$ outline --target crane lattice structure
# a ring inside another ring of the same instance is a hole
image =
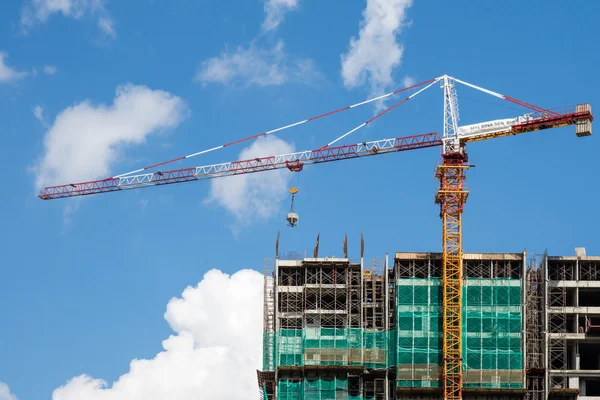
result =
[[[443,263],[442,269],[443,325],[443,383],[444,399],[453,400],[462,399],[462,280],[462,213],[469,193],[465,186],[466,172],[470,166],[465,148],[468,143],[553,128],[575,125],[577,137],[590,136],[593,118],[590,105],[586,103],[558,110],[545,109],[480,87],[447,75],[443,76],[352,105],[226,144],[126,173],[105,179],[47,187],[40,192],[39,197],[44,200],[81,196],[210,179],[286,168],[293,172],[300,172],[307,165],[441,146],[442,163],[437,166],[435,177],[441,182],[434,201],[441,206]],[[163,165],[205,154],[287,129],[395,95],[416,88],[420,89],[322,147],[317,149],[202,166],[147,173],[146,171]],[[444,123],[442,136],[435,132],[338,146],[332,145],[431,87],[439,82],[444,94]],[[466,86],[529,109],[528,113],[513,118],[501,119],[463,126],[458,125],[459,118],[456,82]]]

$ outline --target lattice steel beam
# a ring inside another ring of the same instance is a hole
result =
[[[442,142],[438,133],[431,133],[339,146],[266,157],[188,168],[137,175],[131,175],[115,178],[49,187],[42,190],[39,195],[41,199],[46,200],[113,192],[128,189],[140,188],[203,180],[236,175],[287,168],[295,172],[302,170],[305,165],[309,165],[335,161],[365,157],[409,150],[441,146]]]
[[[442,293],[443,301],[443,381],[444,399],[451,400],[457,400],[462,399],[462,258],[462,239],[461,224],[462,214],[468,193],[465,187],[466,170],[468,169],[466,153],[460,152],[452,154],[443,154],[443,164],[436,170],[436,176],[440,181],[440,187],[436,196],[436,203],[440,205],[440,215],[442,219],[443,231]]]

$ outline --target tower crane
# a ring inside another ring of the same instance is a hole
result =
[[[38,194],[41,199],[47,200],[114,192],[142,188],[218,178],[287,168],[293,172],[300,172],[304,167],[309,165],[433,147],[441,147],[441,164],[437,165],[435,176],[440,182],[434,203],[439,204],[442,223],[442,250],[443,254],[442,277],[443,340],[442,379],[444,399],[453,400],[462,399],[462,285],[463,281],[462,260],[462,215],[469,192],[465,186],[466,172],[470,166],[466,149],[468,143],[571,125],[575,125],[576,137],[590,136],[593,118],[590,105],[586,103],[557,110],[545,109],[483,88],[447,75],[439,77],[359,103],[239,140],[192,154],[105,179],[47,187]],[[195,167],[175,169],[148,173],[146,171],[166,164],[190,158],[284,130],[420,87],[418,91],[405,98],[327,144],[317,149]],[[370,123],[437,83],[442,87],[444,104],[443,135],[433,132],[381,140],[333,146],[337,142]],[[530,112],[511,118],[501,119],[463,126],[458,126],[459,116],[456,88],[457,83],[526,108]]]

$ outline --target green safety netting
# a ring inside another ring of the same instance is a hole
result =
[[[268,334],[274,336],[274,362],[270,355],[264,355],[263,365],[287,366],[318,365],[347,365],[364,366],[368,368],[386,368],[394,363],[394,352],[389,350],[394,348],[395,335],[393,331],[378,331],[355,328],[340,329],[332,328],[306,328],[297,330],[289,329],[282,329],[276,333]],[[272,340],[268,336],[266,340]]]
[[[439,387],[438,370],[442,357],[441,322],[440,313],[441,309],[440,284],[440,279],[397,279],[397,300],[397,385],[409,387]]]
[[[262,371],[271,371],[275,370],[275,332],[263,332],[263,364]]]
[[[279,400],[339,400],[343,399],[356,400],[365,400],[368,398],[358,395],[359,391],[359,387],[349,387],[348,379],[336,377],[329,378],[284,380],[278,381],[277,390]]]
[[[468,279],[463,289],[463,342],[464,376],[465,387],[489,388],[520,388],[524,387],[522,336],[522,287],[520,279],[493,279],[474,278]]]
[[[263,370],[274,370],[277,366],[328,365],[362,365],[368,368],[385,368],[393,365],[397,366],[397,385],[411,387],[441,387],[439,379],[442,356],[441,280],[437,278],[423,279],[397,279],[397,330],[380,331],[351,328],[345,329],[325,328],[283,329],[277,332],[265,332],[263,338]],[[464,387],[497,388],[524,388],[523,367],[521,294],[522,295],[521,279],[482,279],[468,278],[463,288],[463,375]],[[298,399],[318,399],[355,398],[344,392],[344,380],[336,379],[334,390],[330,380],[302,381],[291,381],[285,380],[278,382],[278,398],[287,400]]]
[[[468,278],[463,288],[463,375],[464,387],[505,388],[520,388],[524,386],[523,373],[523,352],[521,338],[522,331],[521,290],[521,279],[474,279]],[[397,279],[397,310],[398,314],[397,335],[397,385],[412,387],[440,387],[439,374],[442,356],[441,282],[440,278],[420,279]]]

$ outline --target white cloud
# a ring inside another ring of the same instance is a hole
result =
[[[26,4],[22,10],[21,17],[21,27],[26,32],[36,24],[41,23],[45,23],[53,14],[61,14],[66,17],[77,19],[82,18],[85,14],[96,15],[100,15],[98,25],[106,33],[114,37],[114,29],[107,32],[104,25],[106,25],[112,28],[112,22],[104,5],[107,0],[27,0]]]
[[[49,65],[45,65],[43,69],[46,74],[51,76],[55,74],[57,71],[57,67]]]
[[[114,38],[116,37],[116,33],[114,27],[114,22],[112,19],[108,18],[103,18],[99,19],[98,24],[99,28],[108,35]]]
[[[44,152],[33,169],[36,174],[36,185],[38,189],[46,185],[61,184],[107,177],[112,166],[120,159],[120,155],[126,146],[143,143],[148,135],[169,128],[177,126],[187,115],[187,107],[182,99],[167,92],[128,84],[118,86],[113,103],[109,105],[95,105],[87,100],[65,109],[57,115],[52,126],[46,132],[43,144]]]
[[[247,226],[255,220],[269,218],[277,214],[280,210],[282,201],[287,195],[287,189],[290,173],[287,169],[232,176],[211,181],[211,193],[206,202],[210,203],[215,202],[224,208],[235,217],[239,227]],[[270,135],[255,140],[253,144],[240,152],[239,160],[245,160],[259,157],[290,153],[294,151],[293,145],[274,136]]]
[[[405,76],[403,79],[403,85],[404,87],[408,87],[412,86],[416,84],[416,80],[413,77],[409,76]]]
[[[43,113],[44,113],[44,109],[40,105],[36,105],[33,109],[33,113],[36,119],[37,119],[43,124],[45,124],[45,119]]]
[[[269,31],[277,29],[283,20],[284,16],[286,12],[294,10],[298,7],[298,0],[265,0],[264,7],[265,14],[265,19],[262,25],[262,31]]]
[[[163,341],[163,350],[152,359],[134,360],[130,363],[130,370],[110,386],[103,380],[83,375],[74,378],[53,392],[52,400],[188,400],[193,399],[252,400],[258,397],[256,371],[261,365],[263,278],[259,272],[248,270],[242,270],[230,276],[215,269],[205,274],[202,281],[195,287],[187,287],[181,297],[173,299],[168,304],[165,318],[176,334]]]
[[[11,83],[23,78],[28,74],[22,71],[19,71],[13,68],[6,65],[6,59],[8,58],[8,54],[0,51],[0,83]]]
[[[257,46],[253,40],[247,48],[241,46],[233,51],[224,50],[220,56],[213,57],[204,61],[194,77],[195,81],[205,84],[216,83],[228,86],[248,87],[253,86],[264,87],[284,84],[292,81],[300,83],[311,84],[318,80],[322,79],[322,75],[318,70],[312,59],[293,57],[285,52],[283,40],[279,40],[272,48]],[[283,21],[284,15],[298,7],[298,0],[264,0],[265,19],[262,25],[262,32],[275,31]]]
[[[283,42],[279,41],[272,49],[261,49],[252,44],[248,49],[240,47],[233,52],[224,51],[220,56],[211,58],[204,62],[196,75],[195,80],[204,84],[211,83],[221,84],[225,86],[234,86],[245,87],[254,86],[263,87],[283,84],[291,81],[310,84],[321,77],[320,73],[312,60],[292,57],[285,52]]]
[[[359,38],[351,37],[348,53],[341,55],[342,68],[341,72],[345,86],[349,89],[368,84],[371,95],[377,95],[393,83],[392,71],[402,63],[403,48],[397,41],[397,36],[405,25],[405,17],[406,11],[412,4],[412,0],[367,0],[367,6],[363,13],[363,20],[360,25]]]
[[[13,394],[12,394],[8,385],[2,382],[0,382],[0,400],[18,400],[18,398]]]

